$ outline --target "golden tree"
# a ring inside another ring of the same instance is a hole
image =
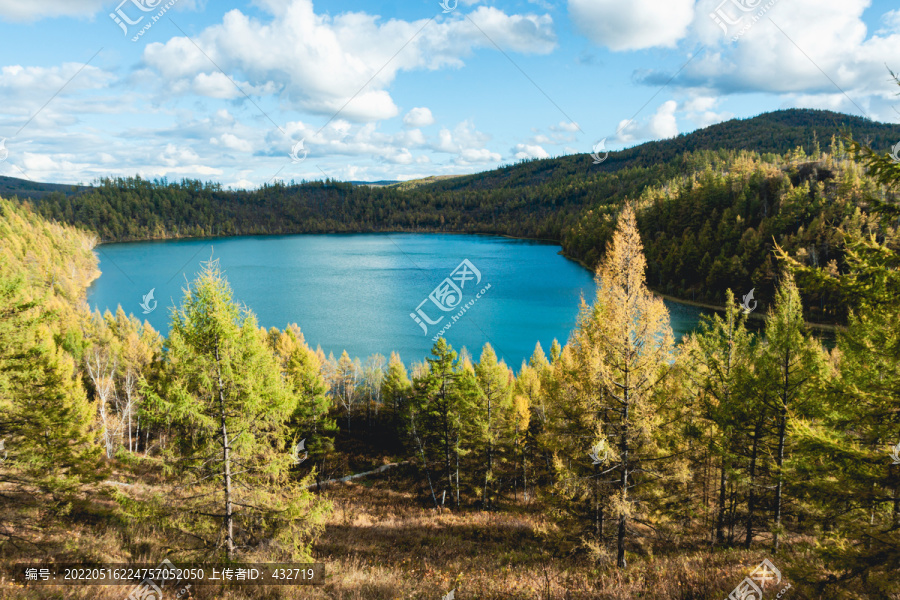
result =
[[[558,446],[555,464],[563,482],[561,489],[573,500],[590,500],[595,531],[602,540],[606,514],[616,523],[616,559],[619,567],[626,567],[625,550],[631,521],[649,516],[655,498],[663,492],[660,483],[667,478],[664,446],[674,442],[663,437],[662,424],[668,421],[664,380],[670,366],[674,343],[667,311],[661,299],[652,295],[644,283],[646,263],[633,209],[627,205],[620,215],[618,226],[597,273],[597,295],[593,306],[582,303],[578,325],[555,367],[559,383],[552,391],[557,421],[555,440]]]

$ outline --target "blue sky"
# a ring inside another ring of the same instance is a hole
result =
[[[900,73],[900,9],[886,0],[462,0],[437,1],[283,0],[231,1],[167,0],[0,0],[0,134],[2,175],[65,183],[87,183],[104,176],[182,177],[216,181],[233,188],[252,188],[273,180],[379,180],[477,172],[529,158],[588,152],[602,139],[610,150],[668,137],[731,118],[791,107],[827,108],[889,122],[900,122],[900,98],[885,65]]]

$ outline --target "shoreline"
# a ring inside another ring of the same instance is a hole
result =
[[[653,294],[663,299],[680,304],[711,310],[720,313],[725,313],[725,307],[688,300],[684,300],[679,298],[661,293],[651,289]],[[845,330],[844,326],[829,324],[824,324],[804,321],[805,325],[810,329],[814,329],[834,333]],[[761,312],[753,312],[748,315],[748,319],[756,321],[765,321],[766,315]]]
[[[692,300],[687,300],[663,293],[648,287],[649,290],[656,296],[674,303],[710,310],[720,313],[724,313],[726,307]],[[831,324],[817,323],[805,321],[805,324],[808,328],[833,333],[843,331],[847,328],[841,325]],[[558,254],[577,263],[587,270],[592,271],[584,262],[579,259],[566,255],[562,249]],[[748,315],[748,319],[756,321],[764,322],[765,318],[765,314],[761,312],[758,313],[754,312]]]
[[[537,242],[557,245],[561,248],[556,254],[576,263],[596,277],[596,273],[583,260],[567,255],[563,249],[559,240],[525,237],[499,233],[464,232],[426,231],[378,231],[358,232],[312,232],[267,234],[244,234],[213,236],[188,236],[153,238],[137,240],[107,241],[97,240],[92,249],[104,244],[111,244],[189,240],[210,240],[240,237],[276,237],[302,235],[358,235],[425,234],[469,235],[499,237],[508,239]],[[654,289],[649,288],[654,295],[668,301],[688,306],[710,310],[720,313],[725,312],[724,306],[684,299],[662,293]],[[805,321],[807,328],[834,333],[845,330],[845,326],[833,324],[816,323]],[[765,316],[762,312],[748,315],[749,319],[761,322],[765,321]]]

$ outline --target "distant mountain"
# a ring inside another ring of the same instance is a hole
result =
[[[379,187],[390,186],[401,182],[398,180],[383,180],[379,181],[370,182],[364,181],[353,181],[347,182],[353,185]]]
[[[28,180],[4,176],[0,176],[0,197],[7,198],[17,197],[21,199],[27,198],[36,199],[42,198],[52,193],[57,192],[67,196],[72,196],[91,189],[91,186],[82,186],[66,184],[41,183]]]
[[[475,174],[436,176],[402,182],[394,180],[344,182],[356,186],[373,187],[391,187],[401,190],[425,188],[434,191],[457,191],[523,187],[532,187],[578,176],[590,177],[636,167],[646,168],[669,162],[685,153],[703,150],[746,150],[764,154],[783,154],[801,146],[811,153],[817,141],[823,148],[828,146],[833,136],[851,135],[855,140],[862,141],[879,151],[887,151],[900,140],[900,125],[883,123],[831,111],[812,109],[785,109],[744,119],[733,119],[664,140],[648,142],[619,151],[611,152],[602,164],[594,165],[588,153],[545,159],[534,159]],[[93,189],[89,186],[42,183],[8,177],[0,177],[0,196],[39,199],[53,192],[60,192],[69,197]]]

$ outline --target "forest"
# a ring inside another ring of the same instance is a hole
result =
[[[847,267],[834,233],[837,227],[866,228],[859,214],[877,185],[847,152],[853,139],[866,141],[868,147],[886,150],[900,138],[900,127],[826,111],[791,109],[723,123],[663,141],[651,142],[612,154],[599,166],[587,155],[528,161],[481,174],[438,180],[426,184],[371,187],[332,181],[265,185],[257,191],[224,191],[220,184],[186,180],[179,182],[133,178],[105,179],[86,191],[49,191],[42,186],[19,190],[22,200],[47,219],[87,228],[106,242],[170,238],[270,234],[356,232],[441,232],[497,234],[557,241],[568,256],[594,270],[613,231],[615,215],[626,198],[638,203],[638,224],[648,255],[650,289],[684,300],[724,305],[726,290],[757,290],[760,298],[774,298],[778,269],[772,258],[776,243],[792,254],[804,250],[809,265]],[[848,304],[840,297],[824,294],[808,295],[804,289],[804,310],[807,321],[845,324]]]
[[[900,255],[897,233],[900,164],[863,144],[835,138],[829,149],[762,155],[747,151],[690,151],[666,167],[687,172],[640,186],[639,166],[613,175],[623,188],[616,200],[578,214],[565,242],[597,267],[597,295],[584,301],[573,333],[520,365],[506,365],[488,344],[472,353],[437,340],[430,356],[405,364],[399,356],[329,357],[306,344],[300,323],[266,331],[234,294],[214,260],[185,288],[166,338],[132,315],[90,312],[84,290],[98,274],[93,248],[109,233],[86,226],[85,213],[112,228],[128,225],[170,235],[158,214],[187,215],[180,227],[216,227],[194,201],[156,212],[178,197],[214,202],[219,189],[130,181],[125,194],[114,181],[82,197],[106,201],[0,202],[0,563],[73,562],[85,563],[320,562],[329,569],[325,584],[308,588],[195,586],[190,598],[542,598],[770,598],[897,599],[900,595]],[[674,340],[665,306],[652,287],[686,293],[693,285],[726,307],[684,340]],[[51,588],[18,584],[8,576],[0,579],[0,598],[122,598],[129,590],[99,586]],[[347,193],[350,212],[388,224],[393,198],[399,215],[413,216],[401,195],[328,183]],[[772,289],[762,328],[751,328],[730,287],[747,279]],[[845,322],[832,349],[811,336],[805,312]],[[329,480],[381,467],[381,474],[343,484]],[[154,199],[141,218],[125,219],[143,196]],[[467,213],[459,204],[443,207],[448,220]],[[263,191],[273,199],[288,189],[276,186]],[[452,197],[479,205],[477,193]],[[337,193],[321,189],[323,207]],[[433,207],[443,201],[422,191]]]

